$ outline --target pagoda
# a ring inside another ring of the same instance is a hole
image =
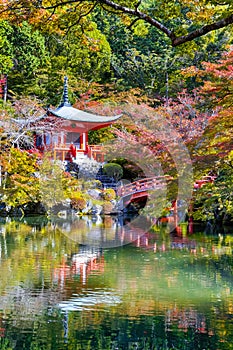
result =
[[[64,77],[64,89],[61,104],[55,109],[48,109],[46,114],[43,119],[53,120],[54,125],[59,125],[54,130],[42,132],[44,133],[35,133],[35,148],[43,152],[46,150],[52,152],[54,159],[58,159],[65,161],[78,162],[79,159],[83,157],[89,157],[99,162],[103,162],[103,153],[101,145],[88,145],[88,132],[91,130],[97,130],[109,126],[118,120],[122,115],[110,116],[102,116],[93,114],[74,108],[70,103],[68,97],[68,78]]]

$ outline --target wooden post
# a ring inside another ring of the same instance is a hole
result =
[[[177,200],[175,200],[174,205],[174,219],[175,227],[179,226],[178,225],[178,212],[177,208],[178,210],[177,205]]]

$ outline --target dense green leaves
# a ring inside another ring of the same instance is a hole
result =
[[[0,21],[0,74],[8,74],[11,69],[13,65],[13,60],[12,62],[13,54],[13,44],[9,39],[8,35],[12,33],[13,29],[7,21]]]
[[[110,177],[114,178],[117,182],[121,177],[122,179],[123,173],[123,169],[120,164],[114,163],[108,163],[103,166],[103,173]]]

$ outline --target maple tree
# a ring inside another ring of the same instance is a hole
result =
[[[114,12],[120,15],[124,23],[128,26],[132,27],[136,26],[142,21],[156,28],[167,36],[170,40],[173,46],[177,46],[189,41],[191,41],[212,31],[229,26],[233,23],[232,4],[232,0],[225,0],[222,4],[213,0],[193,0],[175,1],[171,0],[154,3],[150,1],[145,2],[137,1],[129,1],[121,2],[109,0],[102,0],[97,2],[79,1],[72,0],[68,1],[56,0],[51,1],[47,0],[42,1],[38,0],[31,1],[27,0],[21,0],[14,2],[7,0],[1,0],[0,5],[1,11],[17,22],[20,18],[31,18],[35,23],[35,20],[45,22],[47,26],[50,19],[55,21],[58,28],[61,31],[76,25],[84,26],[89,14],[97,8],[101,8],[108,12]]]
[[[199,95],[203,97],[201,108],[210,111],[211,118],[209,118],[208,123],[202,136],[193,141],[193,156],[196,164],[200,167],[213,168],[215,163],[227,156],[232,149],[232,120],[233,110],[232,106],[233,86],[233,71],[232,67],[233,61],[233,48],[231,47],[224,53],[219,61],[215,63],[203,62],[201,70],[194,67],[190,67],[184,71],[185,76],[194,76],[203,84],[199,89]]]
[[[233,49],[231,45],[225,53],[223,53],[222,58],[215,63],[207,62],[203,62],[201,68],[194,67],[190,67],[184,71],[185,76],[194,77],[200,82],[200,86],[198,94],[202,97],[202,103],[199,107],[203,110],[209,110],[211,115],[209,119],[203,134],[194,139],[190,143],[190,151],[192,155],[193,164],[198,179],[204,174],[211,173],[218,176],[216,180],[213,184],[206,185],[194,192],[194,199],[196,207],[194,214],[194,218],[207,220],[212,219],[220,221],[229,220],[233,218],[232,181],[232,156],[233,144],[232,140],[233,136],[232,130],[233,130],[232,118],[233,114],[232,102],[233,92],[233,68]]]

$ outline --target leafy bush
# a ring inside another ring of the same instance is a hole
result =
[[[109,201],[110,201],[116,198],[116,194],[114,190],[110,188],[107,189],[106,189],[103,191],[103,195],[102,196],[104,200]]]
[[[76,210],[81,210],[85,209],[87,204],[86,200],[81,192],[78,192],[74,193],[71,199],[71,207]]]
[[[108,163],[103,166],[103,173],[108,176],[111,177],[112,177],[117,181],[122,178],[123,174],[123,169],[120,164],[114,163]]]

